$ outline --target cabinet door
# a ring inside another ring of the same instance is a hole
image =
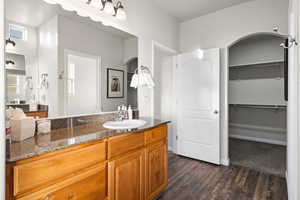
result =
[[[138,150],[132,153],[129,153],[109,162],[108,167],[108,187],[109,189],[108,194],[109,200],[143,200],[145,195],[145,185],[144,181],[145,173],[145,152],[143,148],[142,150]]]
[[[72,177],[66,179],[60,182],[58,182],[48,187],[21,197],[15,198],[18,200],[105,200],[107,196],[107,180],[106,182],[107,172],[106,163],[100,164],[83,172],[81,172]]]
[[[147,147],[146,154],[146,167],[147,165],[146,172],[146,187],[147,199],[153,199],[163,191],[166,187],[168,183],[168,170],[167,149],[166,140],[164,139]]]

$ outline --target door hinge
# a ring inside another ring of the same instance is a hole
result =
[[[176,140],[178,140],[178,135],[176,135]]]
[[[176,64],[176,69],[178,69],[178,64]]]

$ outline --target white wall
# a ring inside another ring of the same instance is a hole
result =
[[[253,33],[262,32],[272,32],[273,26],[278,25],[280,32],[285,34],[287,33],[288,1],[286,0],[255,0],[227,8],[184,22],[180,24],[180,50],[185,52],[200,48],[226,47],[236,40]]]
[[[56,116],[59,111],[58,92],[58,76],[57,72],[58,68],[58,33],[57,24],[58,22],[57,15],[43,24],[38,28],[39,32],[39,44],[38,48],[39,68],[39,75],[41,81],[41,74],[46,73],[48,74],[49,89],[41,89],[39,92],[39,99],[40,103],[49,105],[49,109],[48,113],[50,117]]]
[[[128,38],[124,40],[123,59],[124,63],[126,63],[131,59],[137,57],[138,57],[138,39],[134,37],[130,37],[132,38]]]
[[[228,120],[226,111],[227,103],[227,98],[225,95],[227,91],[227,85],[225,84],[225,78],[227,78],[227,72],[225,68],[227,64],[227,53],[226,48],[236,41],[247,35],[260,32],[271,32],[274,25],[279,26],[280,32],[285,34],[287,33],[288,11],[288,1],[284,0],[255,0],[220,10],[180,24],[180,51],[184,52],[188,51],[192,51],[199,48],[203,48],[203,49],[216,47],[223,48],[221,51],[221,97],[221,147],[221,159],[225,164],[228,159],[228,136],[226,120]]]
[[[154,98],[154,117],[159,119],[166,120],[171,120],[168,129],[169,134],[168,135],[168,146],[169,150],[172,150],[176,152],[175,143],[175,137],[174,133],[175,127],[175,123],[174,101],[175,97],[174,84],[174,72],[175,74],[174,65],[175,62],[174,57],[177,53],[171,50],[170,50],[163,47],[157,43],[153,43],[153,54],[154,52],[153,61],[153,78],[155,83]]]
[[[128,91],[124,87],[124,98],[120,98],[108,99],[106,93],[107,95],[107,68],[112,68],[124,70],[124,82],[126,85],[127,79],[126,68],[124,65],[124,38],[101,30],[87,23],[67,17],[59,15],[58,17],[59,43],[59,72],[64,70],[64,50],[70,50],[86,54],[95,56],[100,57],[102,72],[101,70],[102,106],[102,111],[115,111],[118,105],[127,104],[126,92]],[[64,102],[64,81],[59,80],[59,102]],[[60,110],[64,111],[63,103],[59,103]],[[61,116],[64,113],[60,113]]]

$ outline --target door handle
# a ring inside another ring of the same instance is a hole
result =
[[[219,112],[220,111],[216,110],[215,109],[214,114],[218,114]]]

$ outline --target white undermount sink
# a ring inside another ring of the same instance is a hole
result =
[[[109,121],[104,123],[103,126],[104,127],[110,129],[115,129],[113,130],[122,129],[131,129],[138,128],[146,124],[146,121],[142,120],[138,120],[134,119],[133,120],[129,120],[115,121]]]

